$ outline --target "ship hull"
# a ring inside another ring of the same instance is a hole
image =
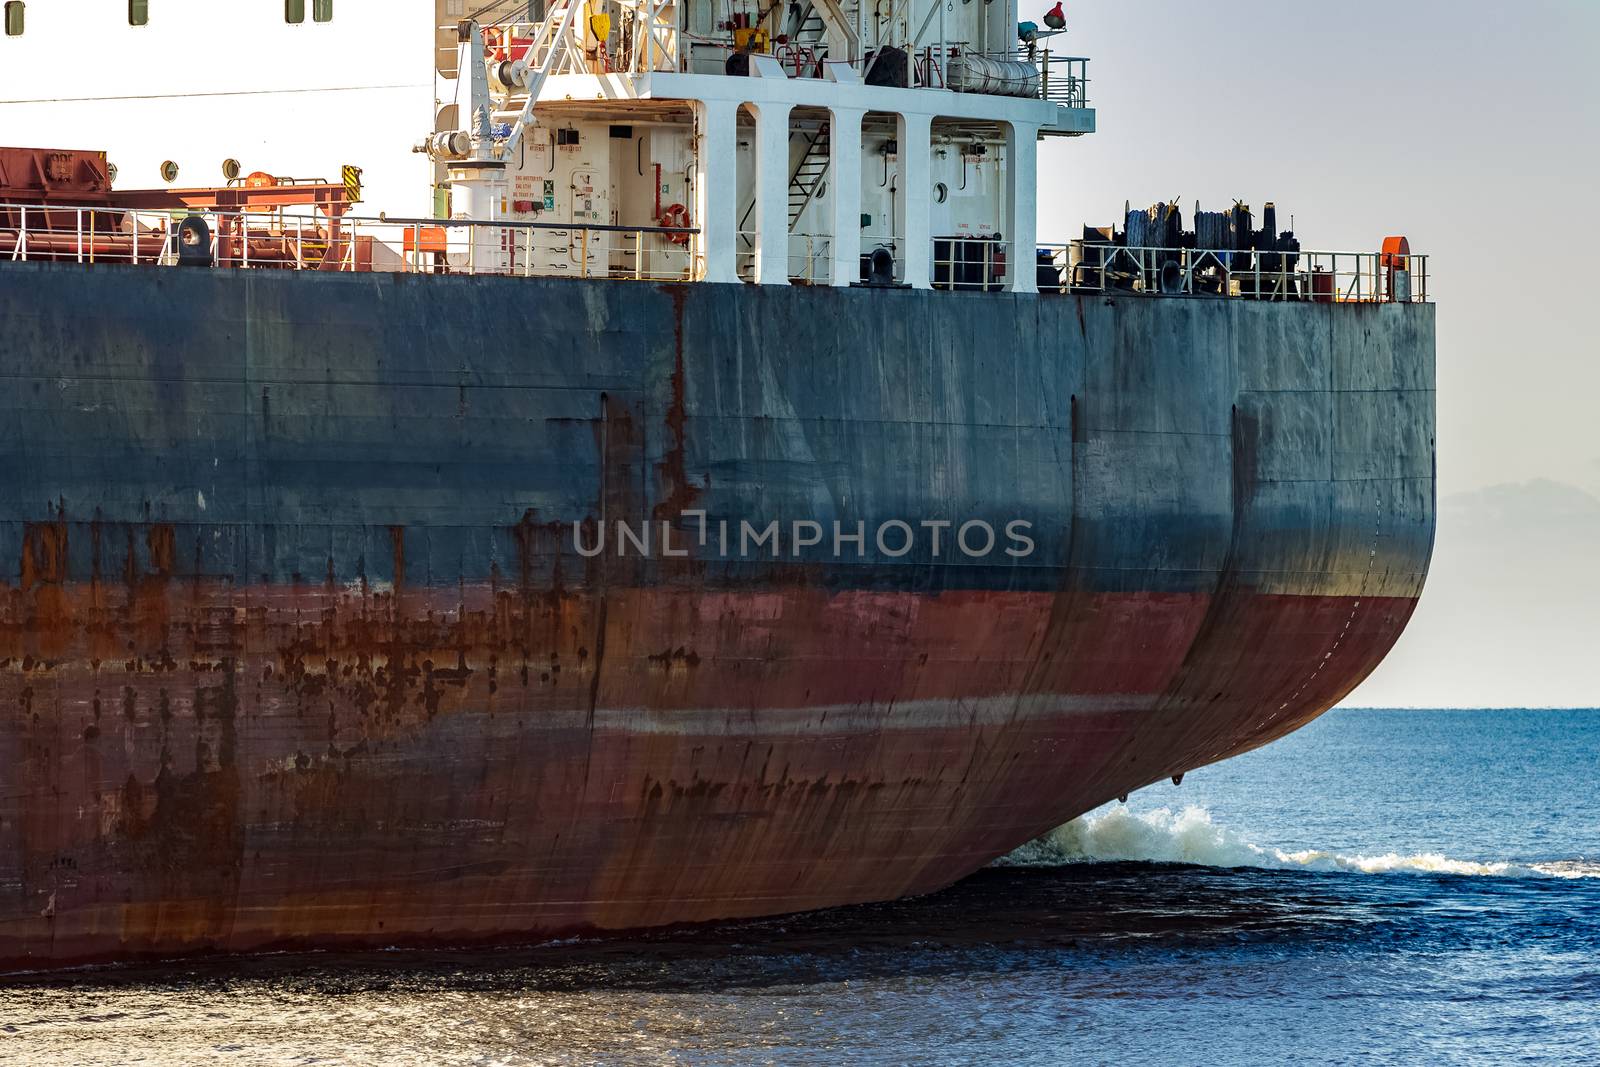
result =
[[[1431,307],[945,294],[488,279],[358,277],[30,266],[0,268],[0,341],[11,369],[0,558],[17,561],[0,595],[0,967],[275,948],[475,943],[793,911],[932,891],[1106,799],[1280,737],[1338,701],[1376,666],[1407,622],[1425,575],[1433,530],[1433,323]],[[887,520],[1027,523],[1032,552],[971,554],[922,542],[899,555],[869,532]],[[868,530],[860,543],[739,547],[739,522]],[[651,545],[620,542],[619,521]]]

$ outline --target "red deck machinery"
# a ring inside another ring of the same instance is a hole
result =
[[[359,197],[359,180],[334,183],[283,178],[259,171],[219,187],[113,190],[110,167],[103,152],[28,148],[0,148],[0,257],[124,263],[154,262],[171,251],[179,222],[191,215],[203,215],[215,234],[214,264],[227,267],[250,266],[330,270],[371,270],[372,239],[343,233],[342,219]],[[285,208],[315,207],[310,215],[289,215]]]

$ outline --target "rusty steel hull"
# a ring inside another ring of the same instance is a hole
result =
[[[1224,300],[1061,298],[494,279],[331,276],[6,264],[0,267],[0,349],[8,369],[0,557],[11,561],[0,590],[0,968],[267,948],[483,942],[800,910],[934,890],[1106,799],[1280,737],[1333,705],[1373,669],[1403,629],[1423,585],[1433,533],[1434,314],[1428,305],[1272,305]],[[731,555],[697,543],[693,515],[738,521],[1027,520],[1037,547],[1026,558],[853,549]],[[573,536],[617,521],[676,530],[688,554],[580,555]]]

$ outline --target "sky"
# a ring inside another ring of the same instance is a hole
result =
[[[1110,223],[1128,200],[1140,205],[1176,198],[1185,208],[1276,201],[1281,219],[1291,213],[1304,248],[1374,251],[1386,234],[1406,234],[1416,252],[1430,254],[1430,295],[1438,302],[1438,537],[1428,585],[1408,631],[1375,675],[1345,702],[1353,706],[1600,706],[1600,343],[1591,325],[1600,289],[1600,0],[1339,0],[1067,0],[1068,34],[1051,42],[1055,53],[1087,56],[1098,134],[1041,146],[1040,240],[1074,237],[1084,222]],[[1022,0],[1021,18],[1038,21],[1048,2]]]

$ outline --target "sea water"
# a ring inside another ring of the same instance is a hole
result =
[[[0,979],[0,1064],[1063,1063],[1600,1063],[1600,711],[1338,711],[1273,745],[1090,813],[949,890],[923,899],[602,941],[578,941],[493,952],[286,956]]]

